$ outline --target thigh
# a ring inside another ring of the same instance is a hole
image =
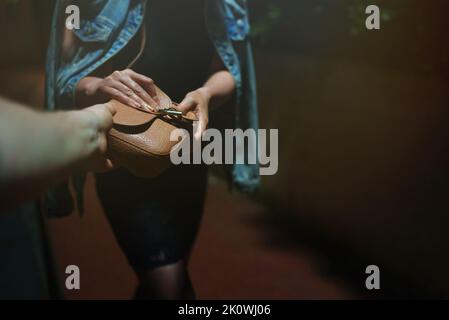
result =
[[[202,215],[204,199],[207,183],[207,169],[202,166],[186,166],[182,167],[174,167],[155,179],[144,179],[135,177],[126,171],[122,170],[106,174],[97,175],[97,188],[99,197],[119,243],[132,265],[137,269],[148,269],[175,262],[185,257],[190,249],[196,236]]]

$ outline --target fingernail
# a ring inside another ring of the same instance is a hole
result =
[[[144,105],[143,105],[146,110],[149,111],[153,111],[154,113],[154,108],[149,105],[145,103]]]

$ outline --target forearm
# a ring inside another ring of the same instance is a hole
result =
[[[78,142],[86,139],[75,135],[87,136],[92,133],[88,129],[68,137],[71,124],[66,120],[71,117],[69,112],[62,117],[62,113],[54,113],[46,114],[33,111],[15,102],[0,98],[0,188],[3,195],[8,194],[11,198],[7,202],[15,202],[14,198],[21,200],[35,196],[46,187],[69,174],[92,149],[92,144]]]
[[[225,70],[220,70],[214,73],[213,73],[200,90],[204,90],[210,98],[210,108],[215,108],[219,107],[229,101],[234,96],[235,92],[235,82],[232,76],[229,71]]]

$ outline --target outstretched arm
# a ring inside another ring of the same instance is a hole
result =
[[[106,146],[106,134],[112,125],[113,107],[107,104],[93,106],[81,111],[77,111],[46,113],[36,112],[15,102],[0,97],[0,192],[2,196],[0,202],[0,208],[33,198],[50,185],[78,170],[106,170],[113,166],[111,162],[105,158]]]

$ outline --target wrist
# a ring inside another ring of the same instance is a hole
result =
[[[196,91],[200,92],[209,102],[212,99],[213,95],[212,90],[208,87],[204,87],[206,86],[200,88]]]
[[[91,96],[95,94],[98,88],[100,83],[103,79],[95,77],[86,77],[82,79],[78,83],[77,87],[77,91],[81,92],[87,96]]]
[[[88,77],[81,79],[78,83],[76,87],[75,100],[78,106],[85,107],[96,103],[93,102],[96,102],[94,98],[96,94],[101,82],[104,79],[93,77]]]

